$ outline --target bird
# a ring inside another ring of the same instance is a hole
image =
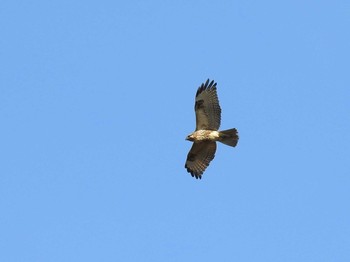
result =
[[[239,139],[238,132],[236,128],[220,131],[219,130],[221,122],[221,109],[218,98],[217,91],[217,83],[208,79],[206,82],[201,84],[197,90],[195,98],[195,106],[194,106],[196,118],[196,126],[195,131],[190,134],[186,137],[186,140],[193,142],[192,146],[187,156],[185,167],[190,174],[197,179],[201,179],[204,172],[214,158],[215,156],[217,146],[216,145],[217,141],[232,147],[236,146]]]

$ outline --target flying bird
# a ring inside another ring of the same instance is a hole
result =
[[[187,156],[185,167],[192,177],[201,179],[204,171],[209,166],[210,162],[214,159],[216,150],[216,140],[229,146],[236,147],[239,138],[237,130],[235,128],[222,131],[219,131],[221,120],[221,110],[217,94],[217,89],[216,87],[217,83],[208,79],[206,82],[201,84],[196,93],[195,102],[196,127],[195,131],[186,137],[186,140],[192,141],[193,144]]]

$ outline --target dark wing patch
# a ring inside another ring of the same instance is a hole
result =
[[[188,154],[187,159],[185,165],[185,167],[190,174],[197,179],[201,179],[201,177],[206,168],[209,166],[210,162],[214,159],[216,150],[216,142],[209,141],[205,141],[203,142],[194,142]]]
[[[199,87],[196,94],[195,102],[196,124],[196,130],[204,129],[205,130],[218,130],[220,126],[221,120],[221,109],[220,107],[216,89],[216,83],[212,80],[209,84],[209,79]]]

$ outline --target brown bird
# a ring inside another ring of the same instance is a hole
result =
[[[195,101],[196,127],[195,131],[186,137],[186,140],[192,141],[194,142],[187,156],[185,167],[190,174],[197,179],[201,179],[203,173],[210,163],[214,158],[216,150],[216,140],[229,146],[236,147],[239,138],[237,130],[235,128],[222,131],[218,131],[221,121],[221,110],[218,99],[216,87],[217,83],[212,80],[209,84],[209,79],[199,87],[196,94]]]

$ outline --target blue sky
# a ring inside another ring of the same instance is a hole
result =
[[[287,261],[350,261],[350,160],[350,72],[350,1],[63,1],[10,1],[0,2],[0,117],[1,121],[0,140],[0,261]],[[191,144],[184,138],[195,128],[194,98],[197,87],[208,78],[216,80],[222,111],[222,130],[235,127],[239,130],[240,140],[236,149],[219,144],[215,158],[200,181],[192,178],[184,168],[185,159]]]

